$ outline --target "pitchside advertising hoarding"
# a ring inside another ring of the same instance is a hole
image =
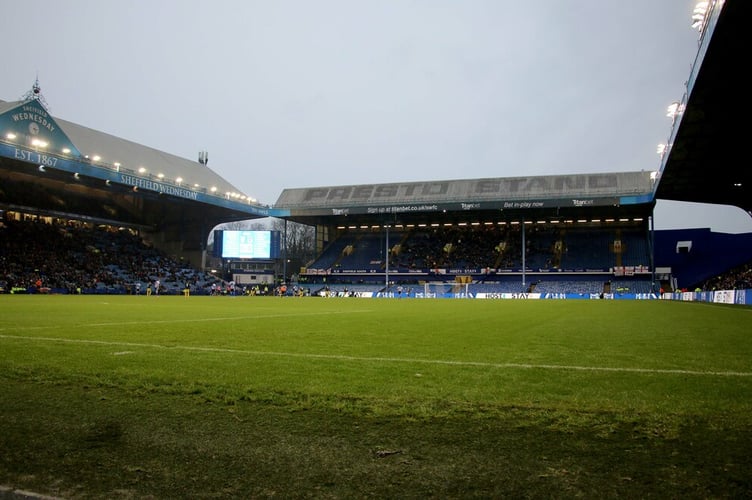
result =
[[[647,293],[626,293],[622,294],[606,293],[599,294],[593,293],[484,293],[476,293],[473,297],[479,299],[502,299],[525,300],[554,299],[552,300],[578,300],[582,299],[599,300],[618,300],[623,299],[650,300],[658,298],[657,294]]]
[[[752,289],[742,289],[738,290],[723,290],[707,291],[666,293],[661,297],[666,300],[678,300],[685,301],[706,302],[723,304],[752,305]]]
[[[392,291],[383,292],[367,292],[361,291],[350,293],[334,290],[326,292],[320,292],[320,296],[333,297],[389,298],[422,299],[475,299],[498,300],[617,300],[653,300],[659,298],[657,294],[648,293],[616,294],[602,294],[544,293],[509,293],[477,292],[479,293],[465,292],[458,293],[452,292],[425,292],[421,290],[398,294]]]
[[[468,293],[433,293],[427,294],[421,291],[400,295],[404,298],[473,299],[500,300],[651,300],[661,299],[704,302],[743,305],[752,305],[752,290],[730,290],[703,292],[692,292],[666,293],[660,296],[653,293],[615,293],[602,294],[586,293],[582,294],[570,293],[496,293],[490,292]],[[397,296],[394,292],[359,292],[348,296],[367,298],[393,298]],[[326,296],[331,297],[341,297],[346,295],[342,292],[332,291]]]

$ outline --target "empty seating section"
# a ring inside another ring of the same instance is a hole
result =
[[[644,294],[652,292],[652,283],[650,279],[629,279],[611,280],[611,293],[618,294],[632,293],[637,294]]]
[[[554,229],[538,229],[537,227],[527,233],[526,248],[526,268],[531,269],[549,269],[554,268],[557,260],[555,256],[556,243],[558,236],[558,232]]]
[[[584,295],[589,294],[601,294],[604,290],[604,279],[571,279],[569,280],[543,280],[536,282],[533,291],[537,293],[551,293],[560,294],[565,293],[580,294]]]
[[[643,231],[632,229],[621,231],[622,251],[622,266],[648,266],[650,261],[649,247],[647,243],[647,235]]]
[[[341,257],[346,247],[352,244],[355,238],[354,234],[348,233],[330,242],[321,254],[309,267],[312,269],[329,269],[333,267]]]
[[[578,269],[601,268],[606,269],[615,266],[615,259],[611,247],[614,240],[613,233],[601,230],[581,229],[571,229],[566,231],[560,267],[564,269]]]
[[[339,266],[343,269],[369,271],[373,270],[378,271],[384,268],[386,247],[385,234],[381,232],[369,232],[358,235],[344,249],[341,257],[338,262]]]
[[[520,277],[496,282],[490,282],[474,283],[469,286],[469,293],[528,293],[598,295],[602,293],[609,293],[617,296],[624,294],[644,294],[651,293],[652,289],[651,279],[638,277],[633,279],[613,280],[608,274],[589,279],[581,278],[559,279],[547,278],[543,279],[534,275],[532,281],[528,281],[523,285]]]
[[[523,286],[521,280],[518,278],[513,280],[507,280],[496,282],[484,282],[471,284],[468,289],[469,292],[474,294],[479,293],[523,293],[528,291],[528,285]]]

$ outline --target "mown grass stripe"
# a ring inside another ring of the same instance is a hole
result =
[[[412,363],[493,368],[536,369],[570,371],[613,372],[648,374],[686,375],[697,376],[734,377],[752,377],[752,372],[722,371],[704,371],[684,369],[663,369],[628,367],[609,367],[545,364],[511,363],[495,363],[472,361],[423,359],[415,358],[380,357],[366,357],[328,354],[301,353],[270,351],[257,351],[223,348],[187,346],[168,346],[157,344],[119,342],[85,339],[74,339],[47,337],[37,337],[6,335],[0,334],[0,338],[8,339],[111,346],[134,347],[201,352],[209,352],[239,354],[259,356],[272,356],[370,362],[397,363]]]
[[[334,315],[373,312],[370,310],[351,310],[347,311],[304,312],[300,313],[269,314],[265,315],[241,316],[215,317],[207,318],[194,318],[144,321],[89,323],[76,325],[80,327],[126,326],[156,324],[191,323],[225,321],[252,320],[278,318],[282,317],[287,318],[294,316],[298,317],[315,316],[329,316]],[[42,325],[40,326],[33,326],[21,327],[26,330],[53,329],[58,327],[55,325]],[[21,328],[13,327],[14,331]],[[4,331],[4,328],[0,328],[0,331]]]

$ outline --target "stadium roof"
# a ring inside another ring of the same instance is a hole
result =
[[[698,54],[687,83],[687,93],[679,104],[679,110],[665,156],[655,197],[660,199],[730,205],[738,206],[752,215],[752,171],[747,162],[749,142],[749,119],[752,114],[752,106],[749,97],[749,80],[746,73],[748,57],[752,51],[752,33],[747,25],[752,17],[752,2],[745,0],[712,1],[703,24]]]
[[[641,172],[588,175],[447,181],[431,181],[415,183],[321,187],[283,190],[274,208],[290,210],[290,219],[307,223],[321,223],[326,217],[343,216],[364,221],[403,217],[429,219],[439,212],[447,219],[486,215],[502,209],[506,213],[497,217],[531,218],[567,212],[576,216],[581,212],[610,214],[616,206],[621,216],[650,216],[656,199],[735,205],[752,214],[752,171],[745,163],[750,102],[747,98],[746,57],[752,46],[746,24],[752,13],[752,2],[744,0],[716,0],[708,3],[708,10],[700,25],[701,35],[698,53],[687,83],[687,93],[678,105],[679,110],[659,172],[653,174]],[[587,189],[592,185],[599,186],[596,190]]]
[[[95,219],[152,227],[164,226],[169,217],[184,220],[199,219],[212,226],[226,221],[251,219],[270,215],[269,207],[257,204],[204,164],[189,160],[51,116],[40,99],[29,98],[23,101],[0,102],[0,201],[6,208],[23,207],[62,214],[86,216]]]
[[[498,219],[538,218],[544,216],[578,216],[586,212],[592,213],[596,207],[601,212],[623,213],[631,206],[634,214],[648,215],[652,207],[653,181],[649,172],[616,173],[476,179],[306,188],[283,190],[274,208],[290,210],[290,219],[300,222],[320,223],[333,217],[347,217],[351,220],[394,220],[411,221],[436,219],[439,213],[444,220],[484,217]]]
[[[180,184],[205,190],[213,188],[220,193],[240,193],[240,190],[201,163],[186,159],[58,118],[50,117],[41,102],[33,101],[0,102],[0,128],[5,137],[10,131],[19,136],[25,132],[24,128],[36,127],[36,134],[29,130],[25,138],[26,146],[32,147],[31,140],[43,140],[49,144],[43,149],[52,154],[66,154],[75,159],[87,160],[93,164],[123,172],[151,175],[161,179],[165,182],[181,179]],[[55,125],[59,126],[59,130],[55,130]],[[63,146],[56,150],[57,145]]]

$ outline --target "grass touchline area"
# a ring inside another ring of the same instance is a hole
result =
[[[202,352],[215,352],[235,354],[247,354],[257,356],[273,356],[328,359],[337,360],[395,363],[410,363],[501,368],[590,371],[647,373],[704,376],[735,377],[752,377],[752,372],[716,371],[704,371],[677,369],[660,369],[628,367],[615,367],[513,363],[495,363],[460,360],[450,360],[386,357],[371,357],[268,351],[255,351],[225,348],[153,344],[82,339],[74,339],[46,337],[37,337],[6,335],[0,334],[0,338],[23,340],[55,342],[89,344],[131,347],[141,347],[158,349],[179,350]],[[130,354],[134,352],[126,352],[117,354]]]

